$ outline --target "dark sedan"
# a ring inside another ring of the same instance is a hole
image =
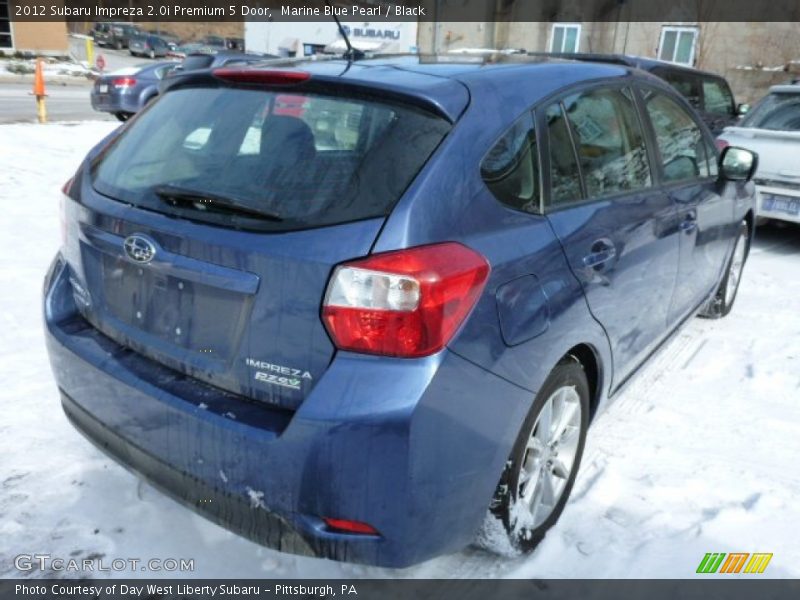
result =
[[[102,76],[97,79],[91,93],[91,100],[92,106],[95,110],[114,114],[120,121],[124,121],[137,112],[158,95],[158,83],[179,63],[171,62],[160,62],[153,64],[147,64],[120,70]]]
[[[154,59],[158,57],[165,57],[170,50],[168,42],[160,37],[155,35],[143,35],[131,38],[129,45],[129,51],[132,56],[145,56]]]
[[[269,54],[260,54],[233,52],[230,51],[208,52],[199,51],[186,54],[184,58],[175,69],[175,73],[203,69],[211,69],[223,67],[240,66],[266,61],[265,60],[278,58],[277,56]]]
[[[99,46],[109,46],[121,50],[128,47],[131,38],[141,34],[140,30],[135,26],[129,23],[119,22],[113,22],[109,23],[99,22],[94,25],[92,36],[95,43]]]

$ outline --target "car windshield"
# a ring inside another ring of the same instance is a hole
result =
[[[449,122],[419,109],[357,98],[225,88],[179,89],[171,91],[130,124],[92,166],[93,186],[102,194],[140,207],[226,226],[256,229],[301,229],[386,215],[450,129]],[[273,219],[258,219],[256,212],[277,216]]]
[[[800,131],[800,93],[771,93],[758,104],[743,121],[741,126],[754,128],[785,131]]]

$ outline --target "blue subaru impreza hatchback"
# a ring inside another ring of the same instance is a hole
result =
[[[712,136],[684,100],[661,80],[627,67],[494,57],[483,60],[405,57],[348,62],[333,60],[187,73],[170,80],[160,99],[95,147],[63,190],[64,242],[45,280],[44,309],[49,353],[66,415],[90,440],[151,483],[222,525],[272,548],[334,559],[400,568],[460,548],[482,535],[519,551],[531,551],[558,518],[574,485],[591,417],[683,322],[698,313],[718,318],[732,310],[753,230],[753,153],[729,146],[719,157]]]

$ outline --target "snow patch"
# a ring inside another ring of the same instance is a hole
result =
[[[470,548],[403,570],[368,568],[281,553],[260,547],[209,522],[151,488],[136,502],[137,479],[85,441],[61,415],[59,395],[49,370],[41,321],[41,280],[59,246],[59,191],[91,147],[118,126],[110,121],[77,123],[0,125],[0,203],[3,207],[0,235],[10,252],[0,253],[0,320],[7,343],[0,345],[0,452],[3,456],[0,495],[0,577],[21,577],[13,566],[13,555],[25,548],[44,548],[55,556],[88,555],[195,558],[196,572],[173,575],[193,578],[354,577],[675,578],[693,577],[699,560],[709,551],[769,551],[776,555],[763,576],[800,578],[800,549],[792,525],[800,521],[800,484],[796,464],[800,451],[800,276],[800,228],[770,226],[758,229],[735,306],[729,317],[716,321],[693,319],[648,365],[626,390],[593,419],[573,496],[557,523],[532,555],[512,559]],[[495,519],[486,533],[501,551],[506,533]],[[141,572],[111,572],[108,577],[143,577]],[[264,503],[263,492],[249,490],[250,502]]]
[[[248,487],[246,489],[250,502],[251,508],[257,508],[266,509],[263,499],[265,495],[263,491],[258,491]]]

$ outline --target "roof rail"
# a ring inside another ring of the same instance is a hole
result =
[[[528,52],[528,56],[533,56],[546,58],[548,57],[587,62],[599,62],[625,65],[628,66],[636,66],[637,62],[635,57],[620,54],[586,53],[548,52]]]
[[[526,54],[526,50],[513,48],[509,49],[478,48],[457,48],[455,49],[451,49],[440,54],[462,54],[473,55],[496,54],[510,55],[513,54]]]

